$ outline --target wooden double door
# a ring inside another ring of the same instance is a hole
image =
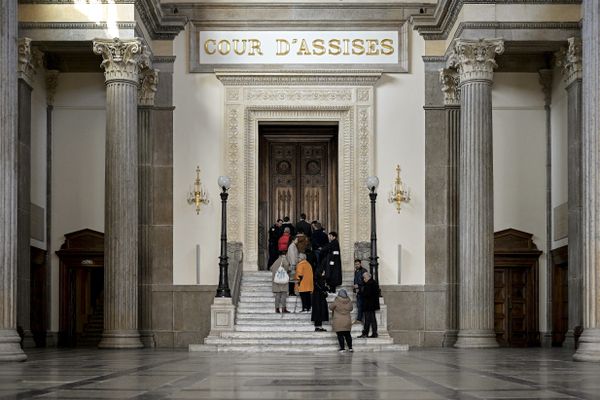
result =
[[[265,269],[268,258],[268,229],[279,218],[289,217],[294,224],[299,220],[301,212],[307,215],[307,221],[317,220],[322,223],[327,231],[337,230],[337,125],[325,126],[273,125],[264,125],[259,128],[260,138],[259,153],[259,265]]]
[[[541,254],[533,242],[531,234],[513,229],[508,229],[495,233],[494,292],[494,318],[496,338],[500,346],[513,347],[540,346],[539,327],[539,306],[538,259]]]

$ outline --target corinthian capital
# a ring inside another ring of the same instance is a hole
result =
[[[441,89],[443,93],[444,97],[444,105],[449,106],[456,106],[460,104],[459,76],[457,70],[452,68],[446,68],[440,70],[440,79]]]
[[[557,62],[558,66],[562,68],[563,78],[567,87],[576,80],[582,80],[582,43],[580,38],[568,38],[568,49],[561,49],[556,55]]]
[[[457,68],[461,83],[471,80],[487,80],[491,81],[493,78],[493,72],[497,65],[495,58],[496,54],[502,54],[504,50],[504,39],[482,39],[476,40],[456,39],[453,44],[453,51],[448,61],[448,66]]]
[[[105,78],[106,82],[117,80],[124,81],[129,81],[138,84],[138,76],[141,65],[143,68],[149,64],[148,49],[139,38],[123,40],[117,38],[113,39],[96,39],[93,43],[93,52],[102,56],[103,58],[101,65],[105,72]]]
[[[32,40],[29,38],[18,38],[18,64],[17,66],[19,78],[25,80],[29,86],[33,87],[33,79],[36,73],[36,69],[42,66],[42,61],[43,55],[39,50],[32,47],[31,44]]]
[[[157,92],[157,86],[159,78],[158,74],[159,70],[150,68],[146,68],[140,72],[140,87],[138,93],[138,105],[149,106],[155,105],[154,104],[155,93]]]

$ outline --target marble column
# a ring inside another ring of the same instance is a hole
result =
[[[581,140],[582,120],[582,75],[581,40],[577,38],[570,38],[568,49],[561,54],[558,58],[562,70],[567,92],[568,106],[567,118],[568,172],[568,328],[563,347],[575,348],[575,333],[582,328],[583,313],[582,304],[583,299],[582,290],[582,234],[581,203],[582,177],[581,173],[582,161],[582,144]]]
[[[583,82],[582,95],[583,101],[582,124],[582,229],[583,315],[583,332],[579,340],[578,348],[573,357],[575,361],[591,361],[600,362],[600,205],[600,133],[600,76],[598,72],[600,68],[600,3],[596,0],[584,0],[582,13],[583,19],[582,38],[583,48]]]
[[[0,361],[22,361],[27,359],[20,346],[20,338],[16,331],[17,323],[16,311],[17,307],[17,163],[18,134],[17,121],[18,100],[16,94],[18,90],[17,73],[17,1],[2,1],[0,5],[0,189],[0,247]]]
[[[142,348],[138,329],[138,186],[137,107],[140,63],[146,62],[147,56],[145,48],[140,39],[96,39],[93,44],[93,49],[96,54],[102,55],[106,86],[106,155],[105,178],[105,267],[104,290],[105,307],[103,336],[99,348]]]
[[[154,335],[152,329],[152,267],[151,263],[152,255],[152,246],[150,228],[152,221],[152,169],[153,159],[152,132],[152,124],[154,104],[158,81],[158,70],[148,68],[140,72],[140,87],[138,95],[138,167],[139,189],[139,313],[139,324],[141,340],[145,347],[155,347]]]
[[[547,254],[545,267],[546,271],[546,331],[541,333],[541,343],[542,347],[552,347],[552,272],[553,264],[549,249],[552,249],[552,234],[553,230],[552,225],[552,142],[551,108],[553,79],[553,69],[542,69],[538,71],[540,84],[544,95],[545,125],[546,129],[546,244]]]
[[[494,289],[493,270],[494,266],[493,185],[492,118],[492,91],[493,71],[496,66],[495,55],[503,52],[504,48],[503,39],[484,39],[476,40],[456,39],[449,63],[458,69],[460,80],[460,95],[461,111],[459,155],[459,294],[459,331],[455,348],[477,348],[498,347],[494,330]]]
[[[445,127],[448,149],[448,178],[447,201],[448,209],[447,213],[448,223],[448,262],[447,285],[448,317],[448,327],[444,339],[443,346],[452,346],[456,343],[458,331],[458,255],[458,232],[459,192],[458,169],[460,125],[460,94],[459,85],[460,81],[458,71],[452,68],[445,68],[440,71],[440,83],[442,92],[445,112]]]
[[[41,53],[36,49],[32,48],[30,38],[18,38],[18,45],[18,140],[17,163],[18,184],[17,249],[17,271],[18,288],[17,325],[23,336],[22,347],[36,347],[31,330],[30,317],[31,309],[30,305],[31,289],[30,272],[31,268],[30,255],[30,248],[31,202],[30,198],[31,188],[31,103],[33,84],[37,68],[41,66]]]

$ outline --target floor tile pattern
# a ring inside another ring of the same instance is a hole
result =
[[[570,351],[559,349],[499,349],[477,350],[440,349],[412,350],[406,353],[282,354],[258,353],[190,353],[182,351],[142,350],[120,351],[85,349],[47,349],[28,352],[29,360],[24,363],[0,363],[0,399],[221,399],[395,399],[600,399],[600,364],[572,362]]]

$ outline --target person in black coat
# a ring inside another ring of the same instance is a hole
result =
[[[278,218],[276,222],[269,230],[268,242],[269,258],[267,264],[267,269],[269,269],[271,265],[276,261],[279,256],[278,243],[279,238],[283,235],[283,226],[282,228],[283,220]]]
[[[305,212],[300,214],[300,219],[296,224],[296,229],[297,233],[304,233],[305,236],[310,240],[312,232],[312,230],[311,226],[306,220],[306,216]]]
[[[321,264],[322,267],[325,272],[325,279],[331,293],[335,293],[337,286],[341,285],[342,281],[342,268],[340,250],[339,242],[337,237],[337,233],[332,231],[328,234],[329,243],[322,247],[320,254]]]
[[[283,221],[282,228],[285,229],[286,227],[290,229],[290,236],[293,237],[296,235],[296,229],[292,222],[290,220],[289,216],[285,216],[283,219]]]
[[[362,334],[357,338],[365,338],[367,337],[374,338],[378,337],[377,328],[377,324],[375,312],[380,309],[379,301],[380,293],[380,289],[378,283],[374,280],[369,272],[364,272],[363,277],[365,284],[362,289],[363,307],[363,312],[365,320]],[[372,334],[368,337],[369,327],[371,330]]]
[[[321,268],[317,268],[314,275],[314,287],[311,300],[312,306],[311,321],[314,321],[315,332],[324,332],[326,331],[322,326],[322,321],[329,321],[329,311],[327,301],[327,297],[328,293],[324,275],[326,273]]]
[[[327,234],[325,233],[321,223],[313,220],[312,225],[313,228],[311,238],[311,247],[314,252],[317,259],[317,263],[321,262],[320,252],[322,247],[326,245],[329,242]]]

